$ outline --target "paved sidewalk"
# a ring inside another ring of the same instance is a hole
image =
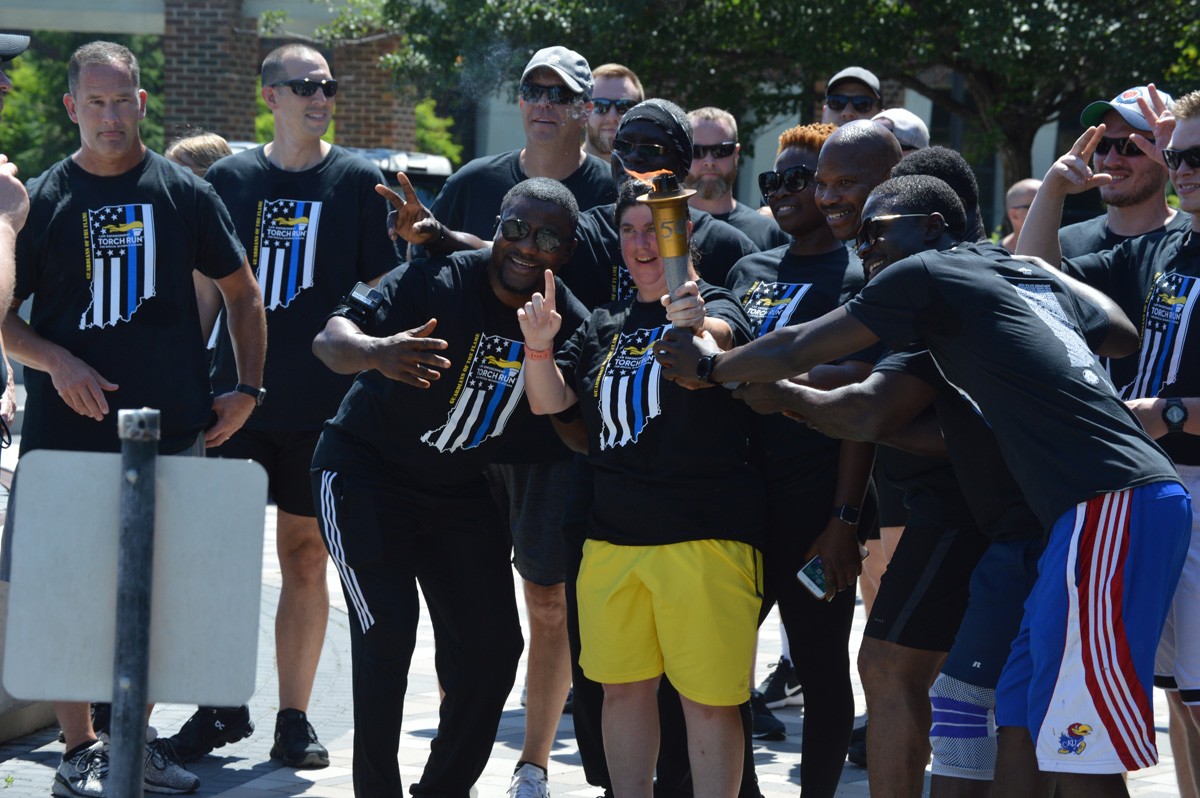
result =
[[[258,730],[250,738],[224,748],[189,767],[202,781],[195,795],[225,798],[270,798],[280,796],[307,796],[311,798],[348,798],[353,795],[351,781],[352,711],[350,681],[351,662],[347,610],[334,569],[328,570],[332,609],[309,714],[322,742],[331,750],[331,767],[317,771],[295,771],[269,760],[277,698],[272,626],[281,583],[274,548],[274,508],[268,511],[264,540],[264,563],[257,687],[249,706]],[[426,618],[420,626],[410,674],[399,760],[406,785],[418,779],[436,729],[438,701],[432,630]],[[47,795],[63,748],[54,727],[0,746],[0,798]],[[781,742],[755,743],[755,755],[761,788],[767,798],[794,796],[799,792],[800,734],[803,724],[803,711],[790,707],[776,713],[788,725],[789,737]],[[519,705],[524,663],[500,724],[494,751],[477,786],[479,798],[502,798],[521,748],[525,712]],[[574,739],[570,716],[564,716],[550,762],[551,795],[596,798],[601,791],[585,782]],[[1131,793],[1142,798],[1178,797],[1167,730],[1166,701],[1159,692],[1155,700],[1160,765],[1137,773],[1130,781]],[[758,651],[757,680],[761,680],[780,653],[777,616],[774,612],[764,625]],[[150,720],[163,736],[175,733],[194,708],[189,706],[159,705]],[[869,796],[865,770],[847,763],[837,796]],[[861,610],[857,612],[851,644],[856,655],[862,629]],[[861,688],[854,674],[857,711],[865,708]]]

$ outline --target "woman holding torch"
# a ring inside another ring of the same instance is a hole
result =
[[[761,478],[751,459],[748,418],[744,406],[724,390],[689,391],[661,378],[654,345],[671,325],[687,328],[728,348],[750,339],[749,321],[730,293],[700,280],[689,257],[687,281],[669,293],[650,208],[636,199],[651,187],[630,180],[623,187],[615,211],[624,262],[638,290],[633,297],[598,308],[557,353],[550,352],[559,324],[552,281],[518,313],[526,345],[525,390],[534,413],[558,413],[579,402],[588,431],[589,459],[595,472],[595,495],[578,583],[583,670],[605,687],[604,738],[614,793],[621,798],[650,798],[659,740],[656,690],[664,672],[680,692],[687,722],[689,754],[696,798],[733,798],[739,789],[744,740],[738,706],[748,700],[755,629],[761,603],[764,496]]]

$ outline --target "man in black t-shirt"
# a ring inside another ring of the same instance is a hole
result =
[[[1063,260],[1063,268],[1117,299],[1130,317],[1139,320],[1142,346],[1137,354],[1107,363],[1116,388],[1150,435],[1159,441],[1192,491],[1200,489],[1200,439],[1190,411],[1200,408],[1200,369],[1195,368],[1195,332],[1190,324],[1196,282],[1200,275],[1200,201],[1196,199],[1199,169],[1174,155],[1174,167],[1169,173],[1179,192],[1182,210],[1176,215],[1190,223],[1188,232],[1159,232],[1128,239],[1105,251]],[[1200,763],[1200,615],[1200,525],[1194,525],[1191,549],[1159,649],[1155,669],[1155,685],[1167,690],[1171,715],[1170,734],[1177,760],[1187,751],[1190,768],[1176,767],[1182,794],[1196,789]],[[1185,96],[1173,105],[1174,119],[1169,121],[1164,98],[1152,91],[1145,125],[1158,143],[1142,160],[1163,160],[1162,150],[1195,153],[1200,143],[1200,91]],[[1061,198],[1061,191],[1088,184],[1085,159],[1100,139],[1097,131],[1085,136],[1051,170],[1046,182],[1052,183],[1043,199]],[[1055,206],[1042,203],[1035,208],[1045,215],[1024,244],[1057,263],[1058,256],[1050,222]]]
[[[719,354],[697,338],[665,343],[659,356],[670,376],[696,386],[723,380],[770,380],[796,373],[879,340],[899,348],[919,339],[927,345],[940,371],[992,426],[1004,458],[1036,515],[1050,534],[1020,632],[997,689],[997,723],[1044,772],[1055,772],[1065,795],[1119,794],[1124,787],[1120,774],[1155,762],[1150,678],[1155,649],[1187,551],[1192,505],[1170,462],[1119,399],[1084,341],[1120,333],[1133,343],[1126,318],[1101,311],[1025,265],[985,258],[967,248],[955,248],[944,221],[959,202],[947,185],[932,178],[905,177],[883,183],[865,205],[861,252],[869,283],[846,307],[807,325],[780,330],[745,347]]]
[[[335,312],[312,346],[320,359],[338,373],[358,375],[317,445],[311,478],[323,533],[352,609],[355,792],[364,798],[403,794],[396,756],[407,673],[419,612],[416,591],[418,581],[434,618],[439,681],[446,692],[441,706],[442,722],[422,779],[411,788],[414,794],[465,795],[481,773],[493,743],[502,708],[513,683],[521,646],[504,526],[484,479],[484,467],[531,416],[524,395],[523,366],[533,355],[522,348],[516,312],[543,283],[545,270],[556,270],[572,255],[578,211],[571,193],[555,181],[539,177],[518,183],[505,198],[492,248],[415,262],[386,276],[375,296]],[[571,298],[566,308],[563,338],[586,317],[584,308]]]
[[[383,178],[377,167],[321,139],[331,123],[337,85],[323,56],[309,45],[293,43],[275,49],[262,61],[262,96],[274,116],[274,139],[263,146],[221,159],[205,175],[228,207],[265,301],[269,345],[263,385],[267,400],[242,430],[212,453],[220,457],[256,460],[268,471],[270,497],[277,507],[276,544],[283,584],[275,621],[279,698],[271,757],[295,768],[327,767],[330,759],[306,715],[328,619],[327,554],[318,529],[308,473],[314,448],[325,420],[333,416],[352,379],[325,369],[312,353],[311,342],[329,313],[359,280],[372,285],[400,262],[399,253],[383,229],[388,204],[373,189]],[[198,759],[217,747],[242,739],[255,729],[247,706],[229,708],[201,707],[171,739],[183,761]],[[227,326],[219,324],[211,375],[215,389],[232,388],[236,381],[236,362]]]
[[[27,409],[23,429],[23,453],[39,448],[118,452],[116,409],[149,406],[161,410],[160,454],[203,453],[204,445],[220,445],[241,427],[255,408],[254,398],[237,389],[212,397],[192,275],[194,268],[214,279],[224,299],[237,352],[239,387],[256,394],[261,383],[266,338],[261,298],[226,209],[209,185],[145,148],[138,127],[147,106],[136,59],[124,46],[95,41],[78,49],[70,58],[66,110],[80,129],[81,148],[30,183],[30,216],[18,238],[16,286],[12,311],[27,297],[34,296],[29,324],[11,311],[3,322],[3,334],[12,356],[26,365]],[[96,740],[85,703],[57,703],[56,709],[67,743],[53,788],[57,795],[102,795],[108,748]],[[198,787],[198,780],[180,767],[165,739],[148,743],[145,776],[147,791],[187,792]]]
[[[684,184],[698,192],[689,199],[691,207],[707,211],[721,221],[727,222],[747,235],[760,250],[764,251],[790,243],[789,236],[783,232],[773,218],[758,213],[734,200],[733,191],[737,176],[740,153],[736,121],[729,112],[714,107],[705,107],[689,112],[688,118],[693,128],[693,161]]]
[[[1080,124],[1087,127],[1105,124],[1105,137],[1096,148],[1091,161],[1094,173],[1108,175],[1112,181],[1099,186],[1100,196],[1105,205],[1105,213],[1095,218],[1061,228],[1058,232],[1063,257],[1070,258],[1111,249],[1127,238],[1167,230],[1186,230],[1191,225],[1188,216],[1167,205],[1165,190],[1168,174],[1162,163],[1146,156],[1130,136],[1137,134],[1152,146],[1154,142],[1149,124],[1143,117],[1138,104],[1139,99],[1149,102],[1151,95],[1148,86],[1138,86],[1122,92],[1110,101],[1093,102],[1085,108],[1080,117]],[[1161,99],[1167,107],[1173,102],[1169,94],[1158,92]]]

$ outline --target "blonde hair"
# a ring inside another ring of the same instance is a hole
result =
[[[1189,119],[1200,117],[1200,90],[1190,92],[1190,93],[1176,100],[1171,108],[1172,112],[1177,119]]]
[[[796,149],[815,154],[819,154],[824,142],[838,129],[835,125],[824,123],[806,125],[793,127],[783,132],[779,139],[779,147],[777,155],[781,153],[786,149]]]
[[[612,63],[608,63],[595,68],[592,73],[594,79],[602,77],[609,78],[628,78],[634,85],[637,101],[640,102],[644,101],[645,97],[644,89],[637,75],[630,69],[622,64]]]
[[[225,139],[219,135],[201,129],[197,129],[172,140],[164,150],[165,157],[190,169],[202,178],[211,165],[221,158],[232,154],[232,150]]]
[[[738,141],[738,131],[736,119],[728,112],[720,108],[708,106],[693,110],[688,113],[688,117],[694,126],[696,121],[700,120],[709,121],[714,121],[723,123],[731,129],[734,141]]]

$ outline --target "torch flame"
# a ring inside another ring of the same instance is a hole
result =
[[[638,180],[647,184],[652,184],[654,178],[661,175],[669,174],[673,174],[672,170],[667,169],[663,169],[648,173],[638,173],[628,169],[625,169],[626,173]]]

